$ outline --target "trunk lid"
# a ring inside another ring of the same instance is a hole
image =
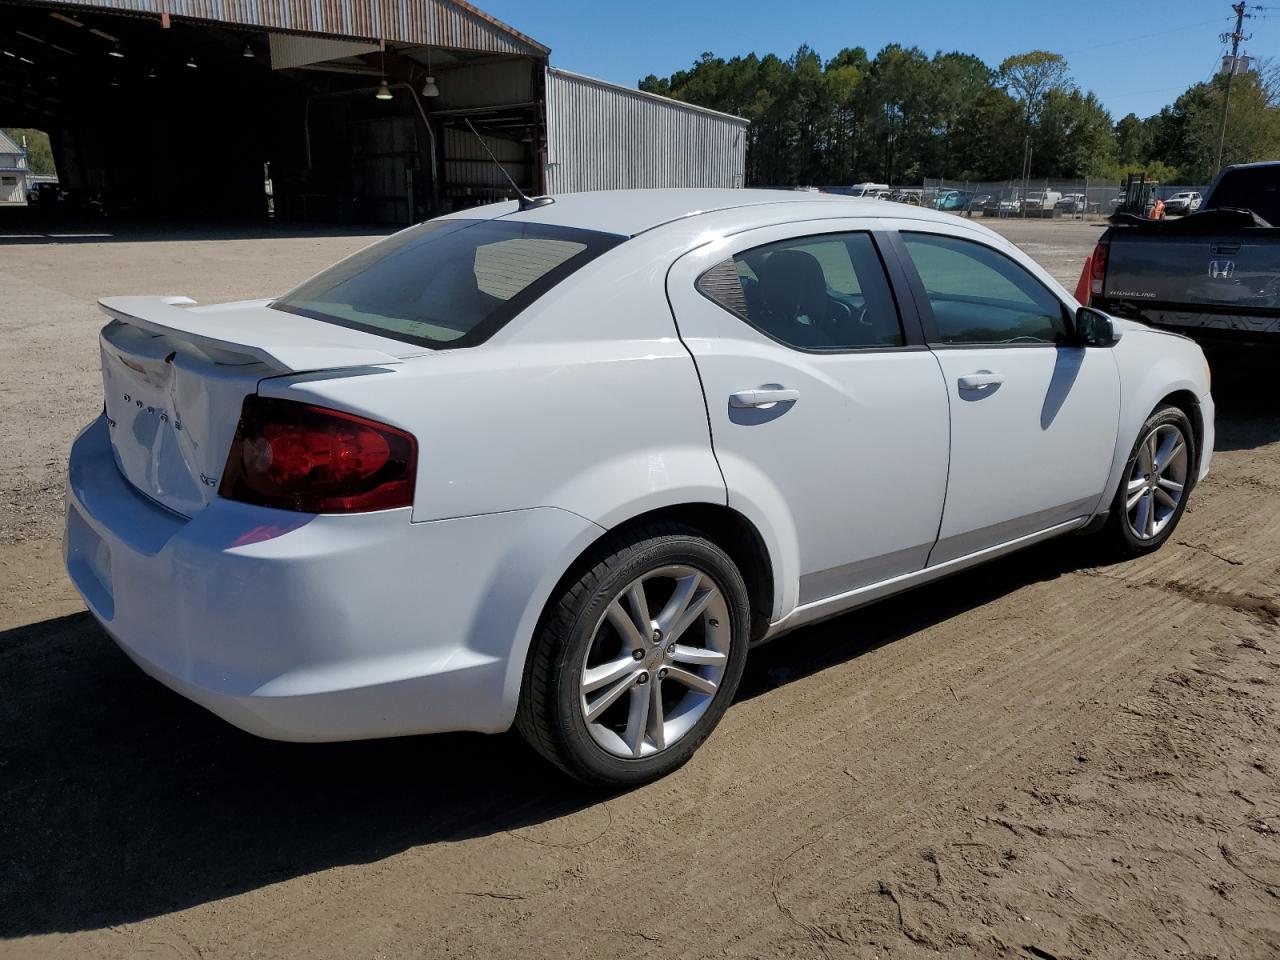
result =
[[[123,297],[103,299],[99,304],[112,320],[100,333],[105,405],[114,456],[120,471],[137,489],[172,511],[190,518],[205,508],[214,497],[237,426],[244,397],[255,392],[261,379],[282,374],[396,363],[411,352],[422,351],[407,344],[269,309],[267,300],[197,307],[187,298]]]

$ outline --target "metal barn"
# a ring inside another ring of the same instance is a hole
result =
[[[746,121],[551,68],[548,47],[460,0],[2,0],[8,33],[0,42],[0,125],[42,128],[50,134],[62,186],[114,215],[163,216],[187,220],[274,217],[302,221],[406,223],[511,195],[510,187],[477,142],[474,127],[524,191],[537,193],[648,186],[741,186]]]
[[[547,192],[554,193],[650,187],[743,187],[747,120],[741,118],[549,67],[546,82]]]

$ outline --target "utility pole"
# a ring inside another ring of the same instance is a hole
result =
[[[1246,13],[1246,4],[1242,0],[1231,7],[1237,17],[1234,32],[1220,34],[1220,41],[1224,43],[1231,41],[1231,55],[1224,65],[1226,69],[1226,80],[1215,167],[1215,173],[1221,171],[1228,112],[1228,107],[1232,81],[1239,64],[1239,47],[1241,42],[1252,38],[1243,34],[1243,21],[1252,15]]]

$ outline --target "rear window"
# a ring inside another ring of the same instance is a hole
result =
[[[1270,165],[1262,167],[1231,171],[1225,174],[1209,198],[1208,208],[1240,208],[1250,210],[1274,226],[1280,226],[1280,166]]]
[[[626,238],[618,235],[553,226],[493,220],[438,220],[417,225],[385,239],[326,270],[272,304],[272,308],[433,348],[465,347],[479,343],[567,276]]]

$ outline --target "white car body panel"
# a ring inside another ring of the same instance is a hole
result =
[[[555,203],[520,213],[512,202],[454,215],[612,231],[631,236],[551,289],[478,346],[440,351],[274,311],[266,300],[197,308],[169,298],[113,299],[103,305],[119,322],[103,331],[107,410],[74,443],[67,485],[66,561],[71,579],[114,640],[149,673],[246,730],[277,739],[331,740],[460,729],[496,731],[511,725],[536,624],[564,574],[607,531],[652,511],[688,506],[738,511],[758,533],[773,580],[771,609],[759,611],[769,637],[1082,525],[1107,507],[1143,420],[1174,392],[1196,399],[1204,475],[1213,439],[1213,409],[1203,357],[1192,341],[1117,321],[1125,335],[1115,347],[1060,348],[1083,361],[1047,431],[1040,424],[1058,353],[1053,348],[806,353],[783,347],[694,291],[693,278],[730,251],[784,237],[840,230],[935,230],[986,242],[1023,265],[1070,307],[1071,295],[1006,240],[969,220],[887,202],[822,195],[740,190],[619,192],[560,196]],[[412,507],[361,514],[311,515],[235,502],[215,495],[243,397],[252,392],[343,410],[412,432],[420,452]],[[734,422],[727,394],[772,383],[799,389],[794,408],[756,423]],[[1021,367],[997,392],[956,415],[955,380],[971,366],[1011,369]]]
[[[923,568],[936,535],[947,479],[947,400],[937,363],[928,351],[878,350],[833,353],[803,352],[776,342],[695,290],[697,276],[732,254],[796,235],[797,225],[789,224],[742,232],[689,253],[674,264],[666,284],[682,338],[696,360],[706,396],[715,450],[728,490],[728,504],[771,532],[797,564],[784,586],[783,607],[803,603]],[[765,385],[798,390],[798,400],[771,408],[734,408],[729,395]],[[875,229],[879,221],[863,218],[811,221],[801,232],[814,235]]]
[[[1030,347],[936,350],[951,400],[951,457],[944,514],[938,540],[930,557],[931,565],[952,560],[1073,519],[1092,516],[1099,505],[1116,440],[1119,381],[1111,351],[1078,347]],[[974,389],[962,387],[965,378],[976,374],[1002,376],[1003,382]]]

